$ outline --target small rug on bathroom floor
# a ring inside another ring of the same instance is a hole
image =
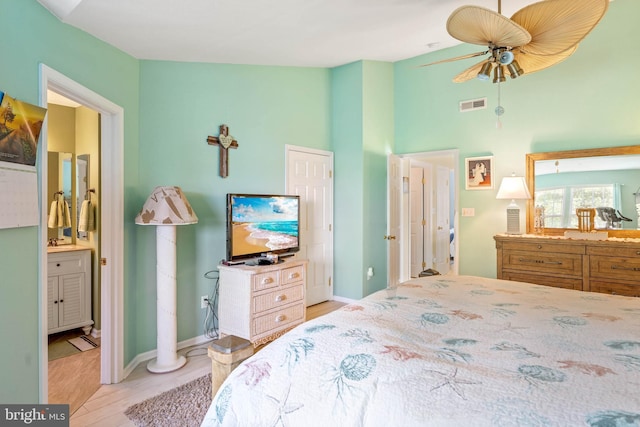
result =
[[[81,351],[85,351],[97,348],[99,345],[87,337],[83,335],[75,338],[69,339],[68,342]]]

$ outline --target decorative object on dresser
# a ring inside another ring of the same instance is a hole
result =
[[[91,317],[91,249],[82,247],[67,245],[63,246],[50,247],[47,254],[48,334],[55,333],[77,328],[82,328],[85,334],[89,334],[94,323]]]
[[[594,230],[595,212],[595,208],[576,208],[576,214],[578,218],[578,228],[580,232],[590,232]]]
[[[146,201],[140,213],[136,216],[135,223],[141,225],[156,225],[157,305],[157,357],[148,363],[147,368],[150,372],[157,373],[171,372],[180,368],[187,362],[183,356],[178,357],[177,352],[176,278],[176,225],[197,224],[198,219],[180,187],[170,186],[164,187],[156,187]]]
[[[502,181],[496,197],[498,199],[511,199],[511,203],[507,207],[507,234],[521,234],[520,223],[520,209],[515,200],[531,199],[531,196],[526,184],[524,177],[517,177],[514,172],[511,177],[504,177]]]
[[[219,328],[221,336],[232,335],[249,340],[255,347],[275,339],[290,329],[304,322],[305,318],[305,297],[307,260],[293,260],[265,266],[234,265],[236,266],[219,265]]]
[[[576,239],[548,236],[525,236],[495,235],[497,253],[497,278],[502,279],[520,281],[584,291],[615,294],[640,297],[640,240],[622,239],[594,240]]]
[[[546,206],[544,235],[561,236],[568,230],[578,231],[578,225],[575,213],[577,208],[588,208],[609,207],[614,209],[609,222],[600,218],[596,211],[594,229],[606,231],[609,237],[632,238],[640,238],[640,219],[628,213],[639,210],[640,200],[638,194],[638,172],[640,168],[640,145],[623,146],[549,152],[530,153],[526,155],[526,177],[527,185],[534,198],[527,201],[526,226],[526,233],[535,233],[535,207]],[[625,214],[618,215],[615,210]],[[562,199],[562,203],[553,202]],[[622,219],[622,215],[631,220]]]

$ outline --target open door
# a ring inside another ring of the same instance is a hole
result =
[[[456,235],[451,232],[458,224],[457,212],[458,200],[458,191],[455,178],[458,173],[458,150],[437,151],[396,155],[392,154],[388,155],[387,188],[388,199],[387,220],[388,225],[386,238],[388,261],[388,285],[395,285],[411,278],[411,265],[413,250],[411,239],[412,205],[410,201],[410,194],[413,189],[410,181],[411,167],[428,168],[431,179],[425,180],[424,199],[429,201],[422,210],[425,219],[423,249],[423,259],[428,269],[432,267],[442,274],[458,274],[459,257],[457,255]]]
[[[441,274],[446,274],[449,272],[451,255],[450,250],[450,197],[449,176],[450,172],[449,168],[438,165],[436,171],[436,201],[435,205],[436,216],[435,220],[436,224],[435,241],[436,241],[435,260],[434,264],[437,271]]]
[[[388,158],[387,179],[388,203],[387,210],[388,226],[387,233],[384,237],[387,243],[387,255],[388,259],[387,278],[387,283],[388,287],[395,287],[401,280],[400,268],[401,264],[400,238],[401,229],[402,195],[401,190],[403,187],[401,167],[402,163],[400,157],[390,154]]]

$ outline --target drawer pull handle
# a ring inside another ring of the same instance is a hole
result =
[[[265,284],[269,284],[273,282],[273,279],[270,277],[266,277],[268,278],[263,278],[262,282],[263,286]]]
[[[640,271],[640,267],[628,267],[612,265],[611,268],[613,270],[618,270],[635,271]]]
[[[59,267],[62,265],[59,263],[57,263],[56,266]]]
[[[636,255],[640,255],[640,251],[636,251]]]
[[[526,262],[540,264],[560,265],[562,265],[562,262],[558,261],[548,261],[536,259],[531,259],[519,258],[520,263],[521,262]]]
[[[294,279],[300,276],[299,275],[297,272],[293,272],[295,273],[290,273],[289,275],[289,279]]]
[[[285,294],[282,294],[277,296],[276,295],[275,302],[280,302],[286,300],[286,296]]]
[[[538,249],[542,249],[542,245],[538,245],[537,247]]]
[[[286,320],[286,316],[282,314],[281,314],[279,315],[275,318],[276,323],[277,322],[281,322],[285,320]]]

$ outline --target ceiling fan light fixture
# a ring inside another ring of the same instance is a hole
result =
[[[502,65],[498,65],[495,67],[493,83],[504,82],[506,81],[506,78],[504,74],[504,66]]]
[[[492,68],[492,64],[489,62],[485,62],[480,70],[477,75],[477,78],[482,81],[488,81],[490,77]]]
[[[506,65],[512,79],[514,79],[524,74],[524,70],[521,68],[516,60],[513,60],[510,64]]]
[[[514,54],[510,51],[504,51],[499,55],[498,60],[498,62],[503,65],[507,65],[511,64],[514,60]]]

